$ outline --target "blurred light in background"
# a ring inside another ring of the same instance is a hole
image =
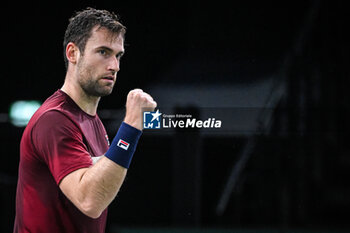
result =
[[[41,106],[41,102],[33,100],[30,100],[26,101],[22,100],[20,101],[15,101],[15,102],[11,104],[9,111],[9,117],[12,124],[18,127],[23,127],[27,125],[30,119],[37,109]]]

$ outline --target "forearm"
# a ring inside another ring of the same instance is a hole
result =
[[[113,200],[117,194],[123,182],[127,172],[127,169],[117,164],[104,156],[101,156],[97,163],[90,167],[79,169],[71,173],[64,178],[62,180],[59,185],[61,190],[72,203],[84,214],[92,218],[98,218],[101,214]]]
[[[124,180],[128,168],[136,148],[138,140],[141,135],[141,131],[123,122],[118,132],[108,150],[94,165],[88,168],[79,169],[66,176],[60,183],[60,187],[63,192],[75,205],[79,209],[88,216],[93,218],[97,218],[113,200],[118,192]]]
[[[76,204],[81,211],[85,214],[91,217],[96,218],[102,213],[113,200],[116,196],[123,182],[127,172],[127,169],[115,163],[109,159],[103,156],[98,162],[91,167],[85,170],[81,177],[78,187],[76,187],[77,192],[76,199],[77,197]]]

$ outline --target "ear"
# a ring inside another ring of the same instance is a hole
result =
[[[67,60],[71,63],[76,64],[79,56],[80,56],[80,52],[78,47],[72,42],[69,42],[66,47],[66,54]]]

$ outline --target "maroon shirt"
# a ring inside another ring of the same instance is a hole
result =
[[[85,215],[69,201],[59,188],[60,181],[68,174],[78,169],[93,166],[91,157],[103,155],[108,149],[108,138],[104,126],[97,115],[91,116],[81,110],[69,96],[59,89],[52,96],[47,99],[30,120],[23,134],[20,146],[20,159],[16,201],[16,216],[14,228],[15,233],[29,232],[34,233],[86,233],[90,232],[101,233],[105,231],[107,212],[106,209],[99,218],[93,219]]]

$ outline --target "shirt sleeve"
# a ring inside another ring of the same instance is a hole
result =
[[[83,135],[80,129],[72,120],[62,113],[54,109],[43,114],[38,120],[32,131],[32,141],[35,149],[40,160],[44,161],[48,167],[57,184],[68,174],[78,169],[92,166],[92,160],[83,141]]]

